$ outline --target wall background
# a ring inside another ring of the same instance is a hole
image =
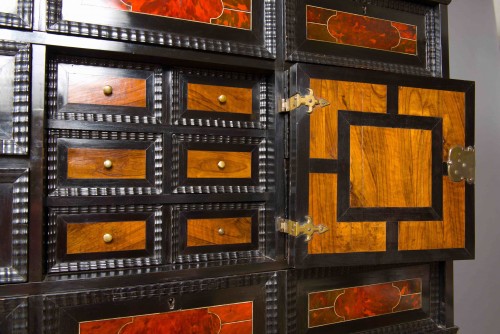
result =
[[[459,334],[493,334],[500,333],[500,276],[500,107],[500,39],[498,35],[493,2],[499,0],[453,0],[449,6],[450,73],[452,78],[472,80],[476,81],[476,254],[476,261],[455,261],[455,322],[461,329]]]

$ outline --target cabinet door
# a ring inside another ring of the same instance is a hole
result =
[[[298,64],[291,69],[290,91],[304,94],[309,87],[318,98],[326,99],[330,104],[322,108],[316,107],[310,115],[305,106],[291,112],[291,180],[290,219],[303,223],[309,216],[314,225],[321,225],[328,230],[321,234],[314,234],[308,243],[304,237],[294,238],[292,259],[298,267],[307,266],[347,265],[435,260],[468,259],[474,256],[474,197],[473,174],[464,176],[467,180],[456,182],[454,165],[449,166],[450,149],[456,146],[465,148],[474,146],[474,82],[401,76],[366,71],[303,65]],[[474,159],[467,161],[456,159],[468,172],[473,170]],[[473,152],[465,150],[459,154],[473,156]],[[449,168],[454,171],[448,175]]]

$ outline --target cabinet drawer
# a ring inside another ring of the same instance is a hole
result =
[[[172,113],[171,120],[173,125],[206,126],[244,128],[265,128],[269,111],[268,90],[268,84],[266,78],[257,74],[225,72],[191,69],[177,69],[172,72],[172,84],[169,88],[172,101]]]
[[[153,332],[170,333],[239,333],[243,334],[262,333],[276,334],[283,312],[278,310],[278,284],[284,284],[283,275],[276,273],[256,274],[199,280],[159,283],[152,285],[131,286],[42,296],[44,327],[41,333],[63,333],[67,334],[80,333],[105,334],[116,333],[149,333]]]
[[[96,60],[69,58],[71,59],[57,59],[51,60],[50,70],[52,74],[49,79],[49,90],[54,90],[49,93],[49,100],[58,99],[50,104],[49,113],[51,118],[71,120],[100,121],[143,123],[154,123],[161,122],[162,112],[161,94],[162,84],[162,69],[146,65],[132,63],[112,62],[111,64]],[[80,64],[96,63],[102,66],[81,65]],[[53,85],[57,85],[57,93],[56,91]]]
[[[161,206],[110,206],[91,209],[87,207],[69,208],[49,208],[49,223],[48,258],[50,273],[69,271],[78,271],[98,268],[102,269],[113,268],[118,265],[133,266],[141,266],[161,263],[161,236],[162,210]]]
[[[128,195],[132,195],[136,193],[161,193],[162,175],[162,136],[158,134],[120,133],[95,133],[89,138],[87,131],[49,130],[49,152],[48,165],[50,195]]]
[[[242,138],[207,136],[173,135],[174,157],[172,167],[172,181],[175,192],[262,192],[264,185],[262,178],[266,171],[266,165],[265,142],[260,138]]]
[[[303,61],[397,72],[408,74],[432,76],[447,76],[447,54],[442,52],[442,33],[446,34],[447,28],[446,5],[441,1],[430,1],[418,3],[411,1],[352,1],[334,0],[320,3],[314,0],[288,0],[286,20],[287,33],[287,59],[295,61]]]

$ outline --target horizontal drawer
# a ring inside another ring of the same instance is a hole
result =
[[[252,217],[233,217],[231,218],[209,218],[187,219],[187,247],[219,245],[242,244],[249,244],[252,240]]]
[[[112,62],[104,63],[97,60],[93,61],[86,59],[68,59],[76,63],[62,63],[57,59],[53,59],[50,69],[53,73],[50,79],[49,89],[54,89],[52,85],[56,85],[58,91],[55,95],[49,92],[49,99],[57,97],[55,108],[50,103],[49,114],[51,118],[72,120],[128,122],[141,122],[156,123],[161,121],[162,113],[161,106],[162,70],[158,67],[130,63]],[[80,65],[87,63],[99,64],[103,66]]]
[[[78,271],[98,268],[116,268],[116,266],[139,266],[162,263],[161,252],[158,246],[162,239],[160,234],[155,233],[155,228],[161,231],[162,217],[162,210],[160,206],[128,206],[122,207],[110,206],[91,209],[86,207],[72,208],[50,208],[48,223],[49,236],[47,241],[49,272]]]
[[[242,88],[226,86],[204,85],[205,84],[187,83],[187,106],[188,110],[196,110],[208,112],[229,113],[252,115],[252,88]]]
[[[193,150],[187,150],[187,177],[195,179],[198,178],[245,178],[249,179],[252,175],[252,152],[211,151]]]

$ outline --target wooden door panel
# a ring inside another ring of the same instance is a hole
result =
[[[460,259],[473,257],[473,185],[451,182],[447,176],[448,149],[454,145],[473,146],[473,83],[460,81],[387,75],[362,71],[325,68],[319,66],[297,65],[292,69],[291,78],[300,78],[291,82],[291,92],[304,92],[310,87],[317,98],[326,99],[331,105],[314,109],[310,115],[299,109],[292,112],[291,181],[297,192],[290,197],[291,219],[302,223],[309,216],[315,225],[324,225],[328,230],[321,234],[315,234],[308,245],[300,237],[295,240],[295,256],[291,258],[297,266],[360,264],[375,260],[381,262]]]

